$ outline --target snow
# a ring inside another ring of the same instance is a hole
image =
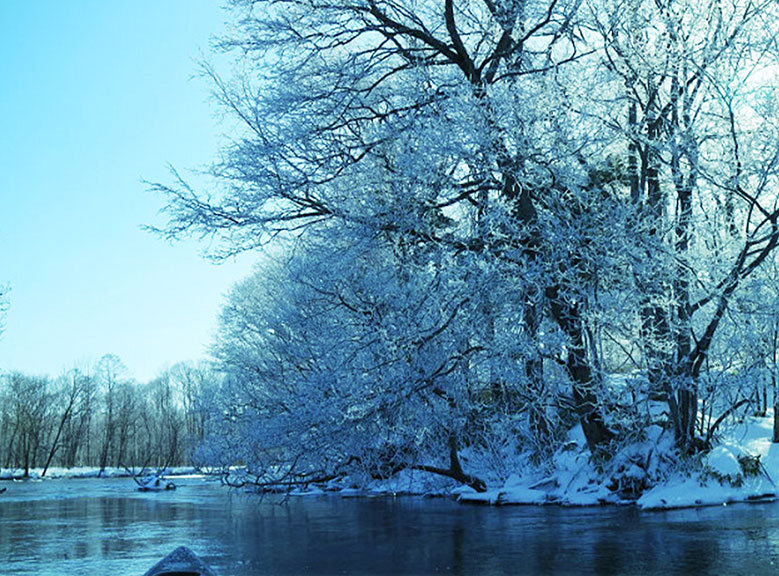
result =
[[[646,491],[636,503],[642,509],[657,509],[717,505],[739,502],[763,501],[776,499],[775,478],[779,478],[779,445],[771,442],[773,419],[770,413],[767,417],[749,418],[731,428],[723,441],[702,458],[701,466],[686,473],[678,472],[669,476],[665,481]],[[746,457],[759,464],[759,472],[755,475],[746,475],[740,461]]]
[[[75,467],[71,468],[51,467],[46,471],[46,476],[42,476],[43,468],[30,468],[29,473],[29,479],[37,480],[42,479],[75,478],[94,478],[101,477],[108,478],[129,477],[133,475],[124,468],[114,467],[106,467],[101,474],[99,467]],[[190,478],[205,476],[198,472],[196,468],[191,466],[167,467],[163,472],[163,476],[190,477]],[[11,468],[0,470],[0,480],[18,480],[23,479],[23,470]]]
[[[567,506],[590,506],[606,504],[630,504],[646,510],[722,505],[739,502],[761,502],[775,500],[777,489],[773,479],[779,478],[779,444],[771,444],[772,418],[770,414],[766,417],[749,418],[724,431],[722,441],[708,453],[687,460],[674,457],[672,433],[658,426],[648,428],[643,440],[626,446],[601,470],[594,464],[577,429],[572,430],[570,440],[554,457],[552,468],[543,476],[532,470],[510,476],[506,481],[481,493],[462,487],[451,492],[460,502],[496,505],[523,504],[555,504]],[[637,499],[621,494],[618,488],[631,485],[640,487]],[[744,471],[751,464],[751,474]]]
[[[648,491],[636,502],[641,509],[662,509],[716,505],[741,502],[774,500],[775,496],[775,486],[769,478],[759,477],[740,486],[736,486],[713,478],[706,478],[699,475],[692,475],[688,477],[680,475],[674,475],[663,484],[655,487]]]
[[[558,504],[572,506],[586,506],[607,503],[615,503],[619,501],[600,479],[598,474],[589,457],[589,453],[580,445],[568,444],[559,451],[554,460],[555,467],[549,475],[539,478],[537,474],[512,475],[499,487],[489,489],[483,493],[477,493],[470,489],[459,494],[458,498],[461,502],[499,504]]]

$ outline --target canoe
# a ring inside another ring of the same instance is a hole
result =
[[[146,572],[143,576],[217,576],[198,556],[185,546],[177,548]]]

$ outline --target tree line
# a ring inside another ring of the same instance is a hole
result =
[[[146,467],[158,468],[191,464],[193,449],[203,437],[206,415],[200,395],[211,383],[211,374],[204,365],[177,364],[149,382],[140,383],[130,378],[120,359],[113,355],[104,355],[94,366],[69,370],[56,378],[11,372],[0,376],[0,467],[28,477],[32,468],[41,469],[42,477],[53,467],[95,467],[102,473],[109,467],[127,468],[133,471]]]

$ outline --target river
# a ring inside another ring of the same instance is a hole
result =
[[[343,498],[331,495],[284,498],[249,496],[197,478],[179,479],[176,492],[138,493],[131,479],[72,479],[2,483],[8,490],[0,496],[0,575],[58,575],[101,574],[139,576],[176,546],[187,545],[223,576],[290,574],[458,574],[476,575],[523,574],[742,574],[750,576],[779,573],[779,504],[740,505],[646,513],[631,507],[569,508],[554,507],[485,507],[460,505],[448,500],[411,497]]]

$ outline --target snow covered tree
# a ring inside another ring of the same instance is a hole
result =
[[[472,439],[468,428],[478,420],[468,380],[469,365],[482,349],[469,335],[459,333],[464,318],[473,318],[472,284],[463,282],[461,270],[428,268],[410,272],[408,261],[399,262],[386,243],[327,235],[331,245],[297,255],[275,270],[264,270],[235,288],[224,311],[216,351],[218,367],[227,375],[212,424],[217,436],[215,445],[220,457],[247,462],[258,479],[281,469],[287,482],[323,478],[348,471],[384,477],[405,468],[434,471],[481,489],[485,483],[464,471],[458,451]],[[232,440],[229,456],[224,447],[225,429]]]
[[[711,356],[734,294],[765,263],[779,241],[776,170],[779,157],[776,102],[776,10],[772,2],[693,0],[404,1],[400,0],[234,0],[237,29],[220,46],[237,54],[235,78],[227,80],[206,66],[223,109],[238,122],[213,171],[214,189],[200,194],[179,177],[173,185],[152,185],[167,198],[165,235],[174,239],[189,233],[213,238],[212,256],[219,259],[282,239],[293,246],[282,268],[237,286],[226,308],[216,348],[219,366],[226,374],[211,423],[224,431],[212,436],[210,456],[217,461],[222,447],[260,475],[286,461],[288,474],[302,480],[361,463],[369,473],[405,466],[452,472],[471,485],[460,458],[495,421],[505,424],[520,442],[559,447],[559,430],[576,418],[593,455],[607,455],[626,428],[646,425],[604,385],[605,354],[644,370],[651,390],[628,389],[630,395],[664,397],[678,446],[685,453],[701,447],[700,383],[703,372],[718,362]]]
[[[622,120],[604,116],[604,121],[627,141],[627,167],[631,198],[637,213],[636,227],[640,236],[632,270],[641,299],[640,310],[644,362],[653,387],[665,394],[677,439],[683,449],[694,449],[698,407],[697,381],[710,360],[711,347],[735,290],[768,258],[779,240],[776,181],[778,155],[774,101],[777,88],[775,38],[777,15],[774,3],[667,0],[662,2],[620,1],[594,4],[595,27],[602,36],[606,68],[616,76],[606,106],[611,110],[616,95],[627,110]]]
[[[241,51],[245,73],[229,84],[211,72],[222,104],[243,123],[243,130],[214,169],[222,194],[202,198],[185,184],[155,187],[169,196],[167,236],[176,237],[188,231],[220,237],[216,257],[254,248],[276,235],[336,222],[387,235],[409,246],[429,245],[453,254],[474,253],[493,260],[503,260],[537,276],[537,283],[526,282],[519,322],[529,334],[537,332],[546,314],[555,319],[571,345],[564,350],[575,405],[590,445],[594,448],[611,438],[601,413],[586,349],[582,311],[558,280],[576,276],[577,265],[560,267],[543,235],[541,219],[551,206],[567,204],[565,197],[586,183],[588,172],[577,154],[587,141],[587,130],[569,115],[559,88],[559,72],[583,57],[578,42],[577,2],[552,1],[540,4],[427,2],[236,2],[242,32],[222,44]],[[527,357],[524,376],[540,391],[544,390],[543,361]],[[566,137],[578,132],[580,140],[566,143]]]

